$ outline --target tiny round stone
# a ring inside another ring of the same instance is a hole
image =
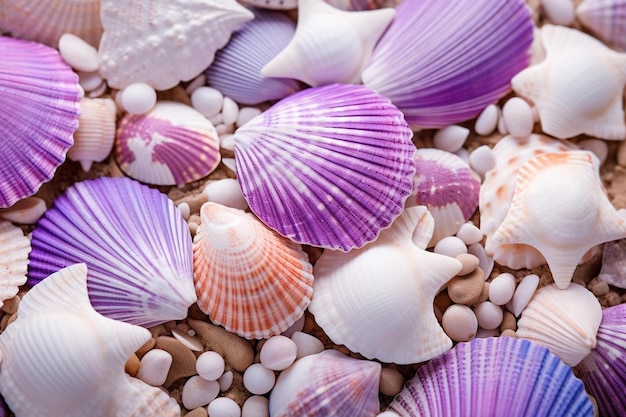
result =
[[[260,351],[260,361],[262,365],[271,370],[280,371],[289,367],[296,360],[297,352],[297,346],[295,342],[286,336],[278,335],[267,339]]]
[[[92,71],[88,72],[82,71],[78,71],[79,79],[79,83],[84,90],[88,92],[95,90],[102,84],[104,80],[100,75],[98,71]]]
[[[183,387],[182,394],[182,400],[183,404],[186,409],[192,409],[207,405],[219,395],[220,389],[219,383],[216,381],[211,381],[203,379],[200,375],[195,375],[188,379]]]
[[[471,223],[464,223],[459,229],[456,234],[456,238],[457,237],[462,240],[464,244],[468,246],[473,244],[478,243],[482,240],[483,234],[480,229]]]
[[[232,385],[234,379],[234,375],[232,371],[226,371],[219,377],[218,382],[220,386],[220,391],[224,392],[229,390]]]
[[[238,116],[235,124],[239,127],[245,124],[263,112],[259,109],[254,107],[244,107],[239,110]]]
[[[291,326],[281,333],[284,336],[292,338],[292,335],[296,332],[302,332],[306,321],[306,316],[302,314]]]
[[[491,104],[486,107],[480,114],[476,120],[475,125],[475,131],[478,135],[485,136],[490,135],[495,129],[497,125],[500,113],[499,109],[495,104]]]
[[[603,296],[609,293],[610,292],[610,288],[607,282],[599,280],[598,280],[592,284],[589,289],[590,289],[593,294],[597,296]]]
[[[527,305],[534,294],[539,284],[540,278],[535,274],[531,274],[526,276],[521,280],[516,289],[511,302],[512,306],[512,311],[515,316],[519,317],[522,312]]]
[[[204,379],[210,381],[216,381],[224,372],[225,366],[225,362],[223,358],[219,353],[212,351],[208,351],[201,354],[196,361],[196,372]]]
[[[226,125],[234,125],[238,119],[239,109],[238,105],[235,101],[228,97],[224,97],[222,108],[222,123]]]
[[[263,395],[269,392],[273,388],[275,381],[275,375],[273,371],[265,367],[261,363],[256,363],[247,368],[243,375],[243,381],[246,389],[253,394],[259,395]]]
[[[240,186],[237,180],[232,178],[224,178],[214,181],[213,181],[206,185],[202,192],[207,197],[208,201],[221,204],[230,207],[245,210],[249,207],[244,197]]]
[[[595,154],[598,159],[599,159],[601,164],[605,162],[608,156],[608,152],[609,152],[607,143],[605,141],[598,139],[586,139],[579,142],[578,141],[578,145],[581,149],[589,151]]]
[[[455,236],[447,236],[440,240],[435,246],[433,250],[436,253],[451,257],[455,257],[463,253],[467,253],[467,248],[461,239]]]
[[[449,297],[453,302],[467,305],[471,305],[477,302],[483,290],[484,282],[484,277],[482,269],[478,268],[470,274],[461,277],[457,276],[450,280],[447,287]]]
[[[137,355],[133,353],[129,358],[125,364],[125,372],[129,375],[133,377],[135,377],[140,367],[140,361]]]
[[[456,125],[451,125],[438,130],[434,135],[433,142],[434,147],[443,150],[453,153],[460,149],[466,141],[469,134],[469,129]]]
[[[517,336],[516,332],[510,329],[506,329],[501,332],[500,337],[512,337],[517,338]]]
[[[525,138],[531,134],[533,129],[534,124],[532,112],[530,105],[524,100],[518,97],[513,97],[504,104],[502,111],[502,117],[509,133],[516,138]]]
[[[481,338],[496,337],[500,334],[498,329],[486,329],[479,327],[476,333],[475,339],[476,338]]]
[[[451,306],[443,313],[442,326],[447,335],[453,340],[459,342],[463,342],[471,340],[476,334],[478,327],[478,321],[473,311],[468,306],[457,304]]]
[[[469,274],[474,271],[479,267],[479,261],[477,257],[471,254],[466,253],[462,253],[454,257],[462,264],[462,268],[457,275],[462,276]]]
[[[69,33],[64,33],[59,40],[58,47],[62,58],[73,68],[80,71],[93,72],[98,70],[99,64],[98,51],[92,46],[76,35]]]
[[[241,417],[269,417],[269,401],[266,397],[254,395],[246,399],[243,405]]]
[[[192,410],[188,413],[183,415],[185,416],[183,417],[208,417],[208,413],[205,407],[199,407]]]
[[[402,389],[405,382],[404,378],[400,372],[396,369],[388,367],[383,367],[381,371],[379,387],[380,392],[384,395],[389,396],[394,396],[399,393]]]
[[[504,305],[512,299],[516,288],[516,281],[515,276],[510,273],[502,273],[495,277],[491,282],[489,289],[489,300],[495,304],[500,305]]]
[[[214,400],[208,405],[207,410],[210,417],[241,417],[241,409],[237,403],[233,400],[227,397],[219,397]]]
[[[211,87],[197,87],[192,93],[190,98],[191,98],[192,107],[205,116],[205,117],[210,118],[220,113],[224,101],[224,97],[220,91]],[[221,116],[219,123],[221,123]]]
[[[155,90],[150,86],[144,83],[136,83],[130,85],[118,93],[121,95],[120,103],[125,110],[129,113],[139,115],[144,114],[151,110],[156,105],[157,97]]]
[[[488,330],[492,330],[498,328],[502,322],[503,318],[503,311],[501,307],[489,301],[485,301],[474,306],[474,312],[478,321],[479,327]]]
[[[574,22],[575,18],[575,6],[573,1],[569,0],[542,0],[541,2],[542,8],[549,21],[557,25],[568,26]]]
[[[297,351],[296,360],[306,356],[322,352],[324,350],[324,346],[322,342],[317,338],[307,333],[299,331],[294,332],[291,338],[297,347]]]
[[[140,362],[140,367],[136,377],[150,385],[155,386],[159,386],[164,384],[167,378],[173,360],[172,355],[165,351],[160,349],[152,349],[144,355]]]
[[[469,156],[469,161],[471,168],[483,177],[490,170],[495,167],[496,163],[496,159],[494,154],[491,148],[486,145],[482,145],[472,151]]]

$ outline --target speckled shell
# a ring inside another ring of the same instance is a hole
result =
[[[27,39],[42,43],[57,48],[60,37],[65,33],[71,33],[81,38],[93,46],[97,47],[103,30],[100,20],[100,0],[3,0],[0,9],[0,30],[11,33],[15,38]]]
[[[401,212],[412,189],[412,177],[416,169],[411,157],[416,149],[411,141],[412,133],[403,118],[402,113],[384,98],[362,86],[337,84],[323,87],[310,88],[285,98],[265,112],[238,129],[234,137],[238,181],[252,211],[266,224],[283,235],[297,242],[344,250],[359,247],[376,238],[381,229],[388,226]]]
[[[416,172],[413,178],[414,186],[413,192],[407,201],[407,206],[422,205],[426,206],[435,220],[435,227],[432,239],[429,246],[433,246],[444,237],[454,235],[459,229],[472,215],[478,206],[480,185],[480,180],[473,174],[468,164],[452,153],[432,148],[423,148],[416,151],[413,158],[416,165]]]
[[[621,51],[626,51],[626,0],[584,0],[579,5],[576,10],[577,17],[584,27],[591,31],[595,35],[609,45]]]
[[[408,381],[404,388],[394,399],[388,409],[404,417],[450,417],[497,416],[520,417],[534,416],[539,417],[593,417],[594,408],[585,391],[582,382],[574,376],[571,369],[546,349],[528,341],[507,337],[490,337],[457,344],[452,350],[434,359],[418,369],[414,378]]]
[[[306,254],[298,244],[294,243],[270,230],[250,213],[209,202],[201,207],[201,222],[194,239],[194,280],[199,306],[212,321],[241,336],[251,339],[267,338],[280,333],[289,327],[302,316],[311,299],[313,279],[312,267]]]
[[[401,364],[416,363],[428,360],[452,348],[452,342],[438,323],[433,310],[434,297],[445,284],[461,270],[461,263],[453,258],[425,251],[426,245],[432,237],[434,221],[424,206],[407,208],[388,229],[383,231],[377,240],[359,249],[354,249],[346,253],[335,251],[325,251],[316,263],[314,269],[315,278],[313,296],[309,309],[322,329],[335,343],[344,345],[368,358]]]
[[[510,90],[510,79],[528,65],[533,26],[528,8],[523,0],[467,0],[461,1],[405,0],[397,8],[396,17],[378,43],[362,74],[363,84],[389,99],[401,110],[412,127],[438,128],[474,118],[488,105],[494,103]],[[409,41],[418,38],[419,42]]]
[[[180,415],[180,408],[173,399],[156,387],[152,387],[125,374],[124,365],[128,358],[152,336],[147,329],[106,318],[96,312],[90,304],[87,292],[87,269],[85,264],[75,264],[53,274],[26,294],[20,303],[17,318],[0,336],[0,392],[13,412],[19,416],[57,417],[62,416],[73,417],[86,416],[107,417],[112,415],[155,417],[172,417]]]
[[[203,178],[218,167],[221,157],[219,151],[218,135],[213,124],[194,108],[178,102],[160,101],[148,113],[141,115],[126,114],[119,122],[115,144],[114,155],[121,169],[129,176],[142,182],[157,185],[182,185]]]
[[[298,360],[289,368],[281,372],[271,393],[269,404],[271,417],[287,417],[296,416],[319,417],[335,416],[339,417],[374,416],[379,412],[379,405],[378,392],[381,369],[381,365],[377,362],[361,360],[348,357],[335,350],[326,350],[317,354],[306,356]]]
[[[243,23],[254,18],[253,14],[234,0],[160,0],[128,2],[124,0],[102,0],[101,18],[104,31],[99,47],[100,72],[111,87],[122,89],[131,84],[141,82],[146,83],[158,90],[165,90],[173,87],[181,81],[187,81],[193,79],[211,64],[216,50],[224,46],[233,32]]]
[[[0,221],[0,307],[2,307],[4,301],[13,297],[18,293],[18,287],[26,283],[26,276],[28,261],[28,255],[31,250],[30,240],[24,235],[21,229],[6,221]]]
[[[36,192],[42,184],[52,178],[56,169],[65,159],[67,151],[73,143],[73,133],[78,128],[79,101],[82,96],[82,90],[78,83],[78,77],[62,59],[57,51],[42,44],[0,36],[0,88],[0,117],[3,121],[0,126],[0,135],[3,139],[0,154],[0,208],[9,207],[20,199],[30,196]]]
[[[67,156],[70,160],[79,161],[84,171],[89,171],[90,167],[93,162],[100,162],[109,156],[115,140],[116,120],[116,114],[100,99],[83,98],[80,102],[80,109],[81,113],[78,120],[79,126],[77,130],[74,134],[74,143],[68,151]]]
[[[583,286],[573,283],[566,289],[560,289],[554,284],[538,289],[518,320],[517,336],[521,338],[527,339],[546,347],[568,365],[575,366],[596,346],[596,336],[602,317],[602,309],[596,297]]]
[[[163,194],[128,178],[102,177],[76,183],[58,197],[37,224],[33,233],[28,278],[31,285],[37,284],[53,272],[78,262],[85,262],[89,268],[88,286],[91,302],[99,313],[114,319],[149,327],[168,321],[185,318],[189,307],[196,299],[193,283],[192,258],[192,243],[187,224],[173,202]]]

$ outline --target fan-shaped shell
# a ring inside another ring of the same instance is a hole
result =
[[[96,179],[76,183],[54,201],[53,205],[38,222],[33,233],[28,278],[31,285],[38,283],[54,271],[78,262],[85,262],[89,268],[89,296],[96,310],[107,317],[148,327],[168,321],[186,318],[188,308],[196,299],[193,283],[191,239],[187,225],[173,202],[163,194],[128,178],[101,177]]]
[[[235,131],[235,155],[238,177],[244,196],[253,212],[267,225],[292,240],[313,245],[348,250],[374,240],[382,228],[386,227],[399,215],[412,188],[412,178],[415,168],[412,158],[415,148],[410,139],[412,134],[401,113],[388,100],[359,85],[335,85],[307,89],[288,97]]]
[[[601,323],[598,330],[596,347],[585,357],[578,367],[578,374],[585,384],[591,395],[597,399],[600,415],[608,417],[621,417],[626,409],[626,367],[624,359],[624,352],[626,348],[626,304],[616,305],[603,310]]]
[[[377,240],[359,249],[354,249],[349,252],[325,251],[315,265],[314,272],[315,278],[313,296],[309,309],[314,314],[316,321],[333,341],[367,357],[400,364],[415,363],[425,361],[450,349],[452,342],[438,323],[433,310],[434,297],[445,284],[461,270],[461,263],[453,258],[425,251],[426,244],[431,239],[434,221],[424,206],[410,207],[387,229],[383,231]]]
[[[30,240],[24,235],[21,229],[6,221],[0,221],[0,307],[2,307],[4,301],[13,297],[18,293],[18,287],[26,283],[26,277],[28,261],[28,255],[31,250]]]
[[[271,417],[287,417],[296,416],[319,417],[333,416],[342,417],[362,416],[374,417],[379,411],[378,391],[381,369],[380,363],[351,358],[333,350],[326,350],[322,352],[301,358],[280,374],[271,393],[269,404]]]
[[[62,59],[56,50],[37,43],[0,36],[0,87],[0,134],[3,143],[0,152],[0,208],[9,207],[20,199],[34,194],[43,183],[51,179],[57,167],[65,160],[66,152],[73,143],[72,135],[78,126],[79,106],[82,90],[78,83],[78,77]]]
[[[420,416],[439,417],[501,416],[516,417],[534,416],[539,417],[584,417],[594,416],[594,408],[585,391],[582,382],[574,376],[571,369],[546,349],[525,340],[507,337],[490,337],[457,344],[453,349],[419,368],[414,378],[410,380],[390,404],[389,409],[404,417],[416,417]]]
[[[446,126],[477,117],[486,106],[495,102],[509,91],[511,78],[528,65],[533,26],[528,8],[523,0],[467,0],[463,1],[405,0],[397,8],[396,17],[378,43],[362,74],[363,83],[392,101],[404,114],[409,124],[414,127],[435,128]],[[419,42],[409,41],[418,38]]]
[[[603,249],[601,270],[598,276],[599,279],[611,285],[622,289],[626,288],[626,239],[622,239],[615,241],[606,243]]]
[[[295,23],[288,16],[277,12],[254,9],[255,19],[246,23],[236,32],[232,36],[227,45],[216,53],[214,61],[206,71],[207,81],[209,85],[218,89],[225,95],[242,104],[255,104],[271,100],[281,99],[299,90],[299,83],[293,79],[261,77],[261,69],[287,45],[295,33]]]
[[[528,305],[523,311],[518,323],[517,335],[546,347],[568,365],[575,366],[596,346],[596,334],[602,318],[602,312],[601,307],[594,295],[583,286],[573,283],[566,289],[560,289],[555,285],[550,285],[537,290]]]
[[[145,183],[160,185],[181,185],[203,178],[215,169],[220,161],[218,135],[212,123],[196,110],[182,103],[163,101],[157,103],[151,111],[142,115],[126,114],[119,122],[115,146],[115,157],[122,170],[129,176]]]
[[[222,325],[228,330],[248,338],[266,338],[281,333],[302,316],[311,299],[313,278],[311,265],[306,254],[299,245],[284,238],[266,227],[250,213],[209,202],[201,207],[201,224],[194,239],[194,278],[199,307],[216,323]]]
[[[253,14],[234,0],[154,0],[147,2],[129,2],[122,0],[104,0],[102,4],[101,17],[104,32],[99,46],[100,72],[111,87],[122,89],[133,83],[145,82],[158,90],[165,90],[173,87],[181,81],[187,81],[193,79],[211,64],[216,50],[224,46],[228,41],[232,33],[243,23],[254,18]]]
[[[103,30],[100,21],[100,0],[3,0],[0,10],[0,30],[10,32],[14,37],[36,41],[57,48],[60,37],[65,33],[70,33],[76,35],[93,46],[97,47]]]
[[[576,9],[576,14],[582,25],[607,44],[621,51],[626,51],[626,1],[622,0],[583,0]]]
[[[80,107],[81,113],[78,120],[80,125],[74,135],[74,143],[67,153],[67,157],[74,161],[79,161],[84,171],[89,171],[90,167],[93,162],[100,162],[107,158],[110,153],[114,143],[115,138],[116,116],[114,112],[108,107],[102,99],[97,99],[83,98],[80,102]]]

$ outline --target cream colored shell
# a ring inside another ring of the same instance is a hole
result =
[[[2,307],[4,301],[13,297],[17,294],[20,286],[26,284],[26,277],[28,261],[28,256],[31,250],[30,240],[24,235],[21,229],[13,225],[7,221],[0,221],[0,307]]]
[[[79,126],[74,135],[74,143],[67,153],[68,158],[74,161],[79,161],[84,171],[89,171],[90,167],[93,162],[101,162],[110,154],[115,138],[116,116],[102,99],[97,99],[83,98],[80,102],[80,107],[81,113],[78,120]]]

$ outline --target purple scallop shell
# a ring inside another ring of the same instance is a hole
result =
[[[579,375],[584,382],[590,394],[596,398],[601,416],[608,417],[621,417],[626,415],[626,304],[603,309],[603,317],[596,338],[596,346],[584,360],[578,365]]]
[[[434,359],[418,369],[415,377],[408,381],[404,388],[394,399],[388,408],[401,416],[458,417],[483,416],[532,417],[581,417],[594,415],[594,408],[586,393],[582,382],[574,376],[572,369],[545,348],[522,339],[506,337],[490,337],[457,344],[453,349]]]
[[[626,51],[626,0],[584,0],[577,6],[576,13],[581,24],[596,36],[609,45],[620,51]]]
[[[82,90],[78,83],[78,77],[63,60],[55,49],[33,42],[0,36],[0,135],[2,143],[0,153],[0,208],[9,207],[19,200],[32,195],[46,182],[52,178],[58,166],[62,164],[70,147],[73,143],[73,133],[78,128],[79,102],[82,96]]]
[[[494,103],[509,91],[511,78],[528,65],[530,57],[529,50],[533,37],[533,25],[528,8],[523,0],[406,0],[397,7],[396,17],[378,43],[362,74],[363,83],[392,101],[405,115],[407,121],[412,127],[439,128],[474,118],[488,105]]]
[[[193,279],[192,244],[188,228],[179,211],[166,195],[128,178],[101,177],[97,179],[79,182],[68,188],[38,222],[33,232],[27,284],[34,285],[53,273],[69,265],[84,262],[88,268],[88,289],[91,302],[97,311],[110,318],[148,327],[172,320],[185,318],[189,306],[196,301]]]
[[[252,8],[255,18],[242,26],[240,30],[234,33],[226,46],[217,52],[213,62],[206,71],[207,81],[209,85],[218,89],[225,95],[240,103],[250,105],[256,104],[266,101],[280,99],[297,91],[301,88],[296,80],[283,78],[270,78],[261,76],[261,69],[286,47],[295,33],[295,22],[282,13]]]
[[[411,141],[412,133],[399,110],[386,99],[363,86],[336,84],[307,89],[284,99],[234,132],[235,154],[238,179],[245,197],[252,211],[271,228],[296,242],[346,251],[371,241],[401,213],[406,200],[412,189],[412,177],[416,169],[411,158],[416,149]]]

